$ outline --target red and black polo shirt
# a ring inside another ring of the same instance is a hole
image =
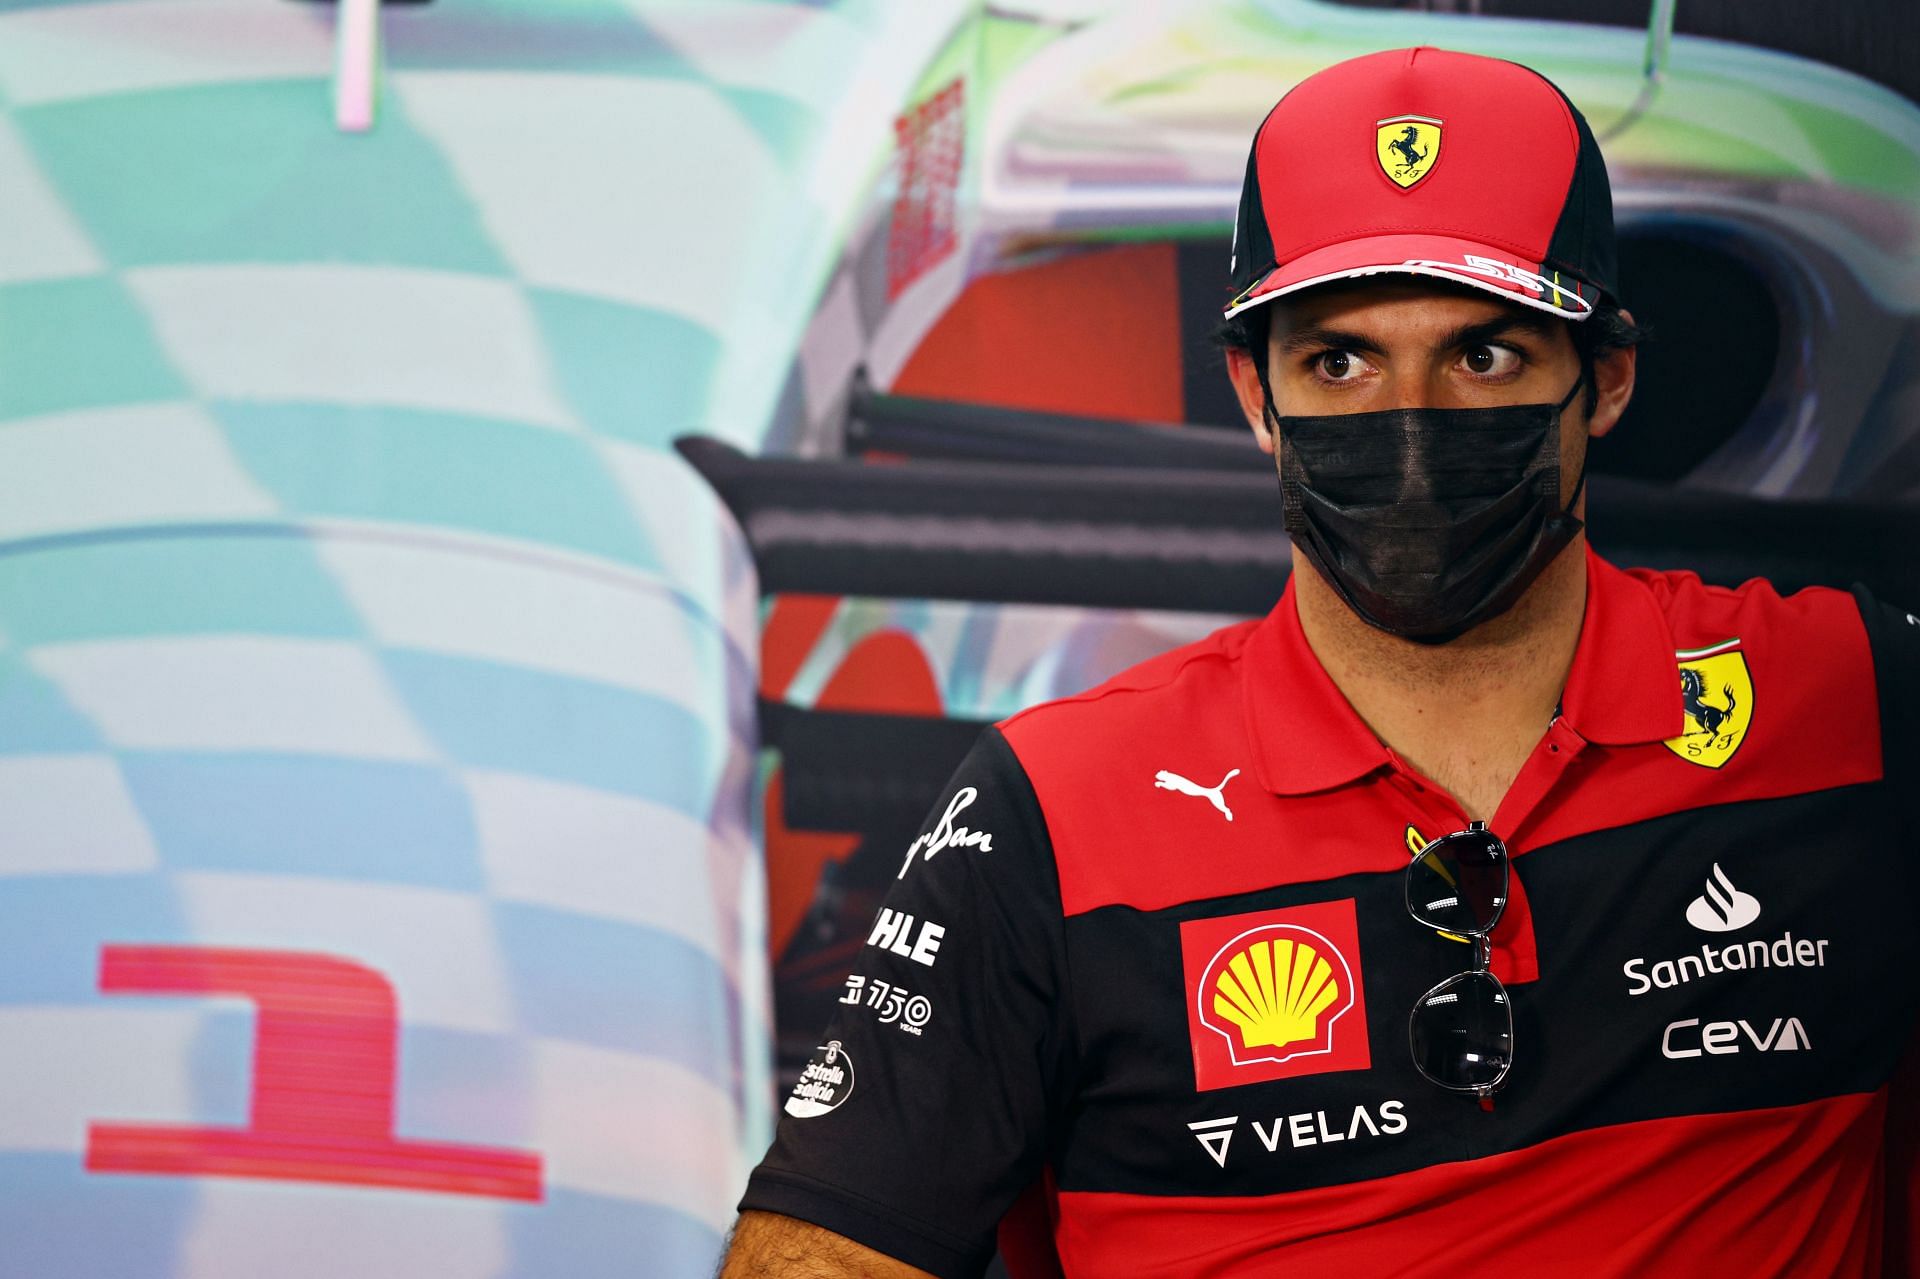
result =
[[[1515,1064],[1491,1111],[1428,1083],[1412,1067],[1406,1019],[1420,994],[1470,963],[1466,948],[1413,922],[1403,900],[1409,847],[1466,826],[1461,810],[1372,736],[1319,665],[1300,630],[1291,587],[1271,613],[1145,663],[1079,696],[1029,709],[984,734],[913,846],[742,1205],[806,1219],[943,1277],[978,1273],[1010,1204],[1035,1184],[1069,1276],[1457,1275],[1489,1264],[1515,1274],[1876,1275],[1881,1264],[1888,1085],[1914,1023],[1920,979],[1912,816],[1920,621],[1858,593],[1708,587],[1692,574],[1619,571],[1590,553],[1586,614],[1562,705],[1490,823],[1514,854],[1511,902],[1495,934],[1494,969],[1512,992]]]

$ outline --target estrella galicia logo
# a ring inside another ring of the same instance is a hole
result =
[[[827,1114],[847,1100],[855,1084],[853,1062],[839,1040],[817,1047],[784,1105],[785,1112],[797,1118],[811,1118]]]
[[[1755,897],[1738,889],[1716,862],[1705,886],[1705,892],[1690,903],[1686,912],[1687,921],[1698,929],[1711,932],[1732,932],[1753,923],[1761,914],[1761,905]]]

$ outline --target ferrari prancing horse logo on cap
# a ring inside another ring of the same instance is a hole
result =
[[[1402,189],[1411,188],[1429,174],[1437,161],[1441,142],[1442,120],[1416,115],[1402,115],[1378,121],[1376,128],[1377,159],[1385,175]]]

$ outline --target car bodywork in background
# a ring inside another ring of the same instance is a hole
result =
[[[1269,479],[1241,434],[1211,431],[1204,332],[1246,136],[1286,85],[1343,56],[1425,40],[1530,61],[1568,88],[1604,137],[1626,232],[1681,246],[1652,277],[1735,264],[1699,314],[1764,315],[1775,357],[1734,383],[1752,398],[1722,435],[1627,466],[1646,563],[1717,530],[1719,569],[1747,565],[1753,527],[1839,529],[1867,561],[1909,530],[1885,508],[1751,507],[1751,497],[1882,499],[1910,494],[1920,112],[1860,78],[1756,50],[1564,24],[1363,11],[1316,3],[970,3],[963,0],[464,0],[386,8],[381,93],[367,134],[334,128],[336,10],[284,0],[53,0],[0,11],[0,1066],[0,1270],[59,1277],[705,1275],[775,1110],[767,955],[779,962],[784,1057],[810,1037],[860,942],[866,915],[951,758],[976,726],[1267,606],[1288,564]],[[1686,360],[1695,316],[1647,307]]]
[[[1588,117],[1609,160],[1622,247],[1624,301],[1653,332],[1630,415],[1594,452],[1593,516],[1597,545],[1622,563],[1693,568],[1720,582],[1765,573],[1783,588],[1864,578],[1897,599],[1920,590],[1910,562],[1920,459],[1920,108],[1887,88],[1783,53],[1672,35],[1670,5],[1641,30],[1271,0],[1267,4],[1000,4],[927,73],[898,123],[900,159],[851,235],[798,359],[799,408],[757,460],[686,442],[746,529],[766,599],[761,674],[763,739],[781,748],[764,803],[783,1075],[798,1069],[837,998],[898,857],[976,728],[1042,699],[1076,692],[1137,661],[1271,604],[1288,566],[1270,467],[1240,425],[1211,336],[1223,296],[1228,233],[1252,129],[1281,92],[1325,65],[1370,49],[1426,42],[1527,62],[1561,85]]]

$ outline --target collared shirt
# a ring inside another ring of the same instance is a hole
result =
[[[1300,795],[1357,780],[1379,768],[1399,767],[1391,751],[1367,728],[1314,656],[1299,623],[1291,579],[1280,604],[1248,640],[1247,721],[1261,783],[1275,795]],[[1560,727],[1575,741],[1621,746],[1663,741],[1683,732],[1681,691],[1670,676],[1675,649],[1668,623],[1652,590],[1588,550],[1586,600],[1581,632],[1561,703]],[[1287,717],[1261,713],[1263,707],[1289,705]],[[1315,725],[1311,735],[1296,731],[1300,720]]]
[[[1465,948],[1412,921],[1403,900],[1408,849],[1466,824],[1457,803],[1374,738],[1311,653],[1289,590],[1270,614],[1147,662],[1077,697],[1027,710],[985,735],[914,844],[744,1205],[805,1218],[942,1276],[976,1273],[1010,1204],[1032,1210],[1069,1275],[1457,1274],[1466,1265],[1505,1264],[1512,1273],[1870,1275],[1880,1260],[1880,1164],[1888,1082],[1920,1001],[1907,781],[1920,623],[1845,592],[1710,588],[1691,575],[1620,571],[1589,553],[1586,613],[1561,705],[1491,822],[1513,854],[1511,902],[1495,934],[1493,969],[1510,987],[1515,1023],[1514,1067],[1491,1112],[1424,1081],[1410,1062],[1407,1015],[1424,990],[1470,964]]]

